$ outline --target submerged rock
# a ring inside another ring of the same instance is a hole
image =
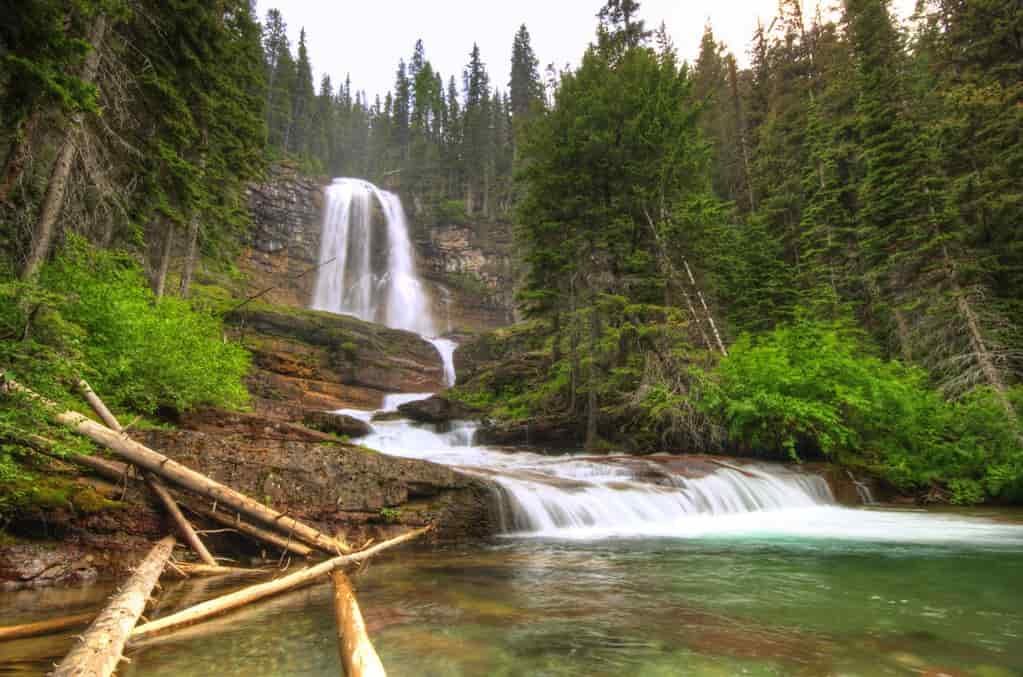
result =
[[[444,423],[456,420],[464,420],[476,418],[480,415],[479,411],[456,400],[451,400],[441,395],[434,395],[426,399],[406,403],[398,406],[398,412],[405,417],[419,422],[430,423]]]

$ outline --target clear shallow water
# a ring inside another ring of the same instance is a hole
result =
[[[860,543],[787,537],[745,537],[689,540],[640,539],[575,542],[512,539],[489,547],[407,551],[372,564],[356,578],[360,600],[371,634],[390,675],[939,675],[1018,675],[1023,664],[1023,548]],[[339,674],[329,584],[284,596],[168,637],[134,651],[122,675],[318,676]],[[174,585],[165,594],[164,611],[224,592],[220,583]],[[39,674],[45,664],[45,650],[35,663],[39,672],[0,669],[0,674]],[[53,644],[51,653],[56,658],[64,648]]]
[[[408,549],[370,563],[355,579],[370,633],[391,676],[530,675],[908,675],[1023,676],[1023,514],[1018,512],[851,509],[833,505],[828,488],[818,478],[778,467],[709,459],[648,458],[559,456],[472,446],[472,425],[456,425],[444,432],[399,421],[380,421],[366,443],[384,451],[453,465],[500,481],[512,531],[488,545],[442,549]],[[254,605],[225,617],[158,639],[132,651],[122,676],[339,675],[330,585],[321,585]],[[25,622],[96,606],[108,588],[97,586],[81,591],[25,592],[5,597],[5,622]],[[0,675],[42,674],[73,640],[68,635],[0,645]],[[168,584],[153,618],[225,592],[236,583],[209,581]],[[386,410],[423,395],[389,396]]]

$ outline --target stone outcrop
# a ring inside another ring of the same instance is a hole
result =
[[[496,529],[492,491],[488,482],[427,461],[387,456],[293,424],[283,425],[254,416],[211,410],[183,420],[181,425],[201,430],[149,431],[135,432],[136,439],[194,469],[330,533],[341,531],[354,543],[384,539],[408,527],[434,523],[438,527],[431,537],[437,542],[459,542],[490,537]],[[161,509],[141,483],[115,484],[78,474],[74,468],[53,460],[47,474],[96,495],[96,507],[86,512],[72,503],[36,508],[30,514],[16,515],[5,529],[16,538],[0,546],[0,590],[73,584],[125,574],[146,552],[153,541],[174,530]],[[240,536],[219,531],[207,538],[217,554],[258,554],[263,548]],[[199,528],[223,529],[192,516]]]
[[[479,222],[467,225],[444,223],[420,229],[422,233],[416,242],[420,272],[433,289],[434,313],[440,327],[448,332],[485,331],[514,322],[514,296],[516,284],[511,254],[513,250],[512,228],[510,224]]]
[[[251,304],[232,312],[226,319],[253,355],[255,369],[249,380],[257,411],[262,415],[301,422],[306,412],[347,408],[378,409],[385,394],[396,392],[430,392],[442,389],[444,376],[440,356],[435,347],[415,334],[361,321],[353,317],[315,311]]]
[[[398,411],[402,416],[415,421],[427,423],[444,423],[456,420],[467,420],[479,417],[482,413],[456,400],[452,400],[442,395],[434,395],[432,397],[403,404],[398,407]]]
[[[274,287],[263,299],[267,302],[299,307],[308,307],[316,281],[316,272],[308,272],[317,265],[319,257],[320,235],[323,204],[323,180],[306,178],[300,175],[295,167],[279,163],[272,168],[265,182],[251,186],[248,195],[249,209],[252,219],[252,239],[239,264],[247,275],[251,293]]]
[[[373,430],[372,426],[364,421],[347,415],[330,412],[317,412],[308,412],[304,418],[305,425],[322,432],[354,438],[362,437],[371,434]]]

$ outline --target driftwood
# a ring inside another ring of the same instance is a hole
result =
[[[232,567],[219,565],[215,566],[211,566],[203,564],[196,564],[178,561],[180,562],[174,562],[174,569],[180,574],[190,577],[204,578],[220,576],[264,576],[269,574],[273,570],[269,569],[255,569]]]
[[[185,541],[204,563],[213,567],[218,566],[217,562],[198,536],[192,526],[184,516],[174,499],[162,484],[152,474],[146,474],[146,481],[151,490],[159,499],[175,524]],[[86,381],[83,379],[78,381],[78,386],[89,405],[105,424],[109,428],[118,433],[124,433],[124,429],[114,415]]]
[[[185,507],[192,512],[217,522],[241,533],[302,557],[309,557],[313,552],[311,548],[300,542],[247,523],[229,514],[186,503]]]
[[[147,601],[169,558],[175,542],[174,536],[168,536],[156,544],[136,569],[123,588],[112,598],[107,606],[92,623],[77,644],[51,674],[56,677],[85,676],[91,677],[112,675],[119,664],[126,641],[144,609]]]
[[[338,635],[340,658],[346,677],[385,677],[386,673],[367,633],[364,620],[349,579],[343,571],[335,570],[331,575],[334,588],[334,606]]]
[[[175,523],[182,536],[192,549],[208,567],[217,568],[219,565],[199,537],[190,523],[182,513],[177,503],[173,497],[160,481],[151,475],[147,475],[146,480],[149,487],[163,504],[165,509]]]
[[[357,553],[340,556],[269,582],[258,584],[202,603],[137,627],[132,631],[131,640],[133,644],[163,632],[202,621],[274,595],[306,585],[344,566],[365,561],[382,551],[414,539],[428,532],[432,527],[428,526],[409,532]]]
[[[327,553],[333,554],[351,552],[346,543],[272,509],[224,485],[106,427],[76,412],[66,411],[53,415],[56,421],[105,447],[121,458],[170,482],[188,490],[210,498],[252,518],[295,536]],[[51,409],[57,410],[56,404],[42,397],[0,373],[4,390],[21,393],[40,401]]]
[[[96,612],[91,612],[42,621],[11,626],[0,627],[0,641],[5,641],[51,634],[72,628],[86,625],[96,618]]]
[[[177,502],[193,513],[207,518],[229,527],[238,532],[303,557],[311,556],[312,549],[300,542],[261,528],[246,523],[227,513],[210,510],[197,504],[193,505],[179,494],[176,498]],[[52,451],[53,444],[43,437],[33,435],[27,440],[21,440],[29,443],[35,451],[59,460],[76,464],[93,471],[98,475],[115,483],[121,483],[129,479],[139,479],[131,476],[132,466],[94,456],[81,455],[61,456]]]

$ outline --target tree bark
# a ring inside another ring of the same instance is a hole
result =
[[[208,567],[219,568],[219,564],[203,543],[189,522],[181,512],[176,501],[158,479],[150,475],[146,475],[147,484],[154,494],[159,498],[165,509],[172,519],[181,535],[191,548]]]
[[[595,450],[598,444],[598,405],[596,387],[597,389],[597,345],[599,340],[600,326],[599,315],[595,299],[590,315],[588,348],[590,353],[590,359],[588,371],[587,422],[585,442],[585,448],[589,451]]]
[[[176,562],[174,568],[181,574],[191,577],[204,578],[226,576],[266,576],[271,573],[272,569],[264,568],[254,568],[256,569],[221,566],[211,566],[203,564],[197,564],[185,562]]]
[[[153,475],[146,475],[146,482],[153,493],[157,496],[172,519],[184,539],[205,564],[214,567],[219,565],[195,532],[191,525],[181,512],[176,502],[167,490]],[[124,433],[123,427],[102,400],[93,390],[84,379],[78,382],[79,388],[91,407],[106,425],[110,429],[118,433]]]
[[[197,258],[199,225],[199,220],[197,215],[193,215],[190,220],[187,236],[186,252],[180,285],[180,296],[183,298],[188,298]]]
[[[173,242],[175,234],[175,227],[172,221],[167,221],[165,236],[162,245],[158,270],[156,278],[154,281],[154,293],[157,299],[162,298],[165,292],[166,284],[166,280],[169,272],[170,262],[173,250]]]
[[[56,222],[62,208],[79,132],[84,119],[84,112],[79,111],[73,114],[58,151],[34,230],[30,250],[22,271],[22,279],[29,279],[34,277],[49,254],[52,244]],[[91,84],[95,79],[100,59],[100,48],[106,29],[106,17],[101,12],[96,18],[89,36],[92,48],[86,57],[80,79],[87,84]]]
[[[128,637],[145,608],[147,602],[169,558],[175,542],[174,536],[168,536],[155,545],[136,569],[128,581],[87,629],[81,640],[67,655],[51,675],[55,677],[91,677],[112,675],[119,663]]]
[[[247,523],[243,522],[235,516],[222,512],[210,510],[203,507],[191,505],[186,503],[185,507],[192,512],[217,522],[238,532],[302,557],[309,557],[312,553],[312,549],[297,540],[287,538]]]
[[[344,566],[364,561],[382,551],[416,538],[433,528],[429,526],[411,531],[358,553],[340,556],[275,580],[255,585],[202,603],[137,627],[132,633],[131,640],[133,644],[166,631],[199,622],[263,599],[307,584],[327,575]]]
[[[292,518],[273,510],[235,490],[189,468],[75,412],[68,411],[54,414],[54,420],[105,447],[123,459],[155,474],[181,487],[210,498],[264,523],[294,535],[306,542],[330,554],[349,551],[346,544]],[[37,399],[52,410],[56,411],[58,406],[0,373],[0,381],[5,391],[22,393]]]
[[[96,618],[97,613],[91,612],[37,622],[4,627],[0,627],[0,641],[7,641],[56,633],[65,630],[89,624]]]
[[[217,522],[248,536],[303,557],[312,555],[312,549],[300,542],[240,521],[237,517],[221,512],[216,512],[197,505],[193,505],[179,496],[175,499],[189,511]],[[93,471],[97,474],[115,483],[119,483],[129,479],[140,479],[128,477],[131,466],[114,461],[106,460],[95,456],[79,455],[65,457],[54,454],[51,450],[53,445],[43,438],[32,439],[34,450],[60,460],[73,463]]]
[[[334,608],[338,634],[339,654],[346,677],[385,677],[386,673],[368,635],[360,609],[348,577],[341,571],[334,571],[331,575],[334,588]]]
[[[23,173],[36,128],[41,114],[39,108],[35,107],[21,122],[17,131],[6,161],[0,185],[0,203],[6,202],[11,192]]]

